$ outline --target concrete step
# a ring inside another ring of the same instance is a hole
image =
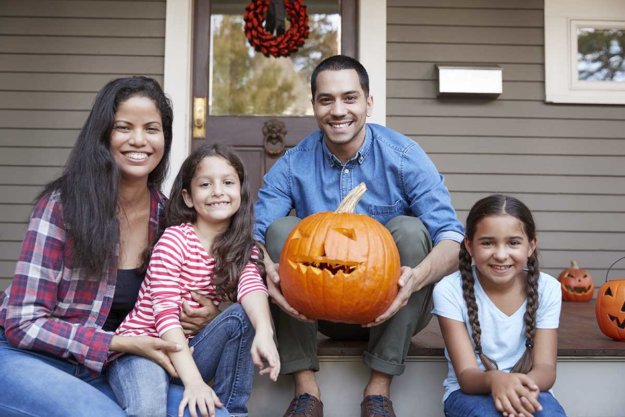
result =
[[[593,357],[563,357],[558,359],[558,375],[554,389],[554,393],[565,409],[569,417],[625,417],[625,398],[622,381],[625,374],[625,357]],[[392,398],[397,415],[401,417],[443,417],[441,400],[443,392],[442,383],[447,373],[447,362],[441,357],[408,357],[405,373],[395,378],[392,387]],[[322,398],[324,405],[325,417],[359,417],[363,389],[368,379],[368,368],[362,364],[359,356],[325,356],[320,358],[321,368],[317,378],[322,390]],[[250,417],[282,417],[293,395],[291,377],[281,376],[277,382],[273,383],[266,377],[256,376],[253,395],[249,403]]]

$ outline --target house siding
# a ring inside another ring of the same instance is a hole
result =
[[[106,82],[117,77],[133,75],[149,75],[163,83],[166,0],[140,1],[110,0],[106,1],[2,0],[0,4],[0,290],[7,286],[13,274],[33,201],[44,185],[59,175],[92,105],[96,93]]]
[[[413,138],[424,148],[444,175],[460,219],[464,221],[471,206],[478,199],[493,193],[506,193],[518,197],[532,209],[538,228],[542,270],[555,276],[574,259],[593,276],[596,284],[603,283],[610,264],[625,254],[625,106],[549,104],[545,102],[544,67],[544,1],[514,0],[503,2],[496,0],[387,0],[387,125]],[[496,99],[437,97],[436,64],[498,65],[503,68],[503,93]],[[615,266],[609,278],[624,276],[624,261]]]

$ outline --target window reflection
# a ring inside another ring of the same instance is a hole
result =
[[[578,79],[582,81],[602,81],[625,82],[625,29],[608,29],[586,28],[577,28],[578,50],[577,57]]]
[[[339,53],[340,37],[340,20],[338,0],[331,1],[327,0],[307,1],[309,20],[310,34],[305,43],[296,53],[280,58],[266,57],[252,48],[245,37],[243,15],[246,2],[236,2],[223,0],[212,2],[211,25],[210,89],[209,114],[217,115],[312,115],[312,109],[310,103],[310,76],[315,66],[324,58]]]

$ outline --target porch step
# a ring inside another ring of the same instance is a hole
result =
[[[622,381],[625,373],[625,342],[617,342],[603,336],[594,321],[594,300],[587,303],[563,303],[559,332],[557,380],[552,390],[565,409],[569,417],[625,417],[625,398]],[[443,341],[435,317],[426,328],[413,338],[404,373],[394,379],[392,387],[392,399],[396,413],[401,417],[443,417],[441,398],[443,393],[442,383],[447,373],[447,364],[443,355]],[[360,355],[365,350],[365,343],[360,341],[335,341],[319,336],[320,369],[317,379],[322,390],[322,398],[326,417],[359,417],[363,389],[369,377],[368,368],[362,363]],[[290,376],[281,376],[275,384],[267,378],[256,376],[253,393],[249,403],[250,417],[281,417],[292,398],[293,393],[292,382]]]
[[[553,390],[555,395],[566,410],[568,417],[625,417],[625,397],[623,393],[623,376],[625,372],[625,357],[592,357],[582,358],[566,357],[559,358],[557,379]],[[394,379],[392,387],[392,399],[397,416],[404,417],[443,417],[442,405],[441,401],[443,392],[442,382],[447,372],[447,365],[443,358],[429,357],[408,357],[404,374]],[[325,357],[320,358],[320,370],[317,377],[322,390],[322,398],[326,417],[359,417],[363,389],[368,377],[368,368],[362,364],[360,357]],[[281,417],[292,398],[292,385],[290,376],[281,376],[276,383],[269,382],[269,378],[256,376],[252,398],[248,401],[250,417]]]

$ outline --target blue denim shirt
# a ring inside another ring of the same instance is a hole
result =
[[[375,124],[366,124],[365,141],[355,156],[344,164],[330,152],[323,140],[323,133],[319,131],[312,133],[278,160],[266,175],[255,206],[255,238],[264,244],[266,231],[269,225],[279,218],[287,216],[293,208],[297,217],[303,218],[311,214],[324,211],[334,211],[345,196],[362,181],[368,189],[356,208],[356,213],[367,214],[384,224],[398,215],[409,215],[418,217],[427,228],[435,245],[442,240],[462,241],[464,231],[451,204],[449,193],[440,174],[433,163],[419,145],[409,138],[391,129]]]

